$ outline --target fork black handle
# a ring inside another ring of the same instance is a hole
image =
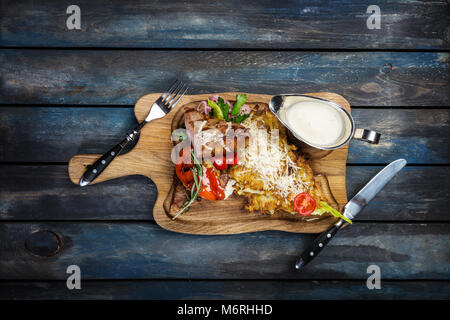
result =
[[[299,270],[313,260],[331,240],[339,230],[344,224],[344,220],[340,219],[337,223],[333,224],[329,229],[318,236],[308,247],[301,255],[295,265],[296,269]]]
[[[135,140],[139,133],[142,128],[147,122],[143,121],[134,129],[128,133],[126,137],[120,143],[116,145],[107,152],[91,165],[87,169],[81,178],[79,182],[80,187],[86,186],[96,179],[108,166],[118,154],[120,154],[127,144],[132,141]]]
[[[128,133],[125,139],[111,149],[96,161],[94,164],[90,165],[79,181],[80,186],[86,186],[98,177],[108,166],[113,160],[125,147],[129,142],[134,140],[146,123],[153,119],[157,119],[168,113],[178,102],[186,92],[188,88],[182,81],[176,80],[171,86],[168,91],[164,92],[155,102],[150,109],[150,111],[145,120],[140,123],[137,127]],[[157,110],[155,114],[152,114],[153,110]]]

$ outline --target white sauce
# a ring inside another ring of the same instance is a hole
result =
[[[345,132],[345,122],[339,111],[326,103],[318,101],[300,101],[286,108],[285,118],[289,127],[300,137],[307,142],[319,146],[332,146],[342,139]]]

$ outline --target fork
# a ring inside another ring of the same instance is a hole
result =
[[[133,130],[129,131],[124,139],[118,144],[112,148],[95,162],[94,164],[90,165],[79,181],[81,187],[86,186],[98,177],[117,155],[119,155],[128,143],[135,140],[141,130],[146,124],[152,120],[158,119],[164,116],[178,103],[182,96],[186,93],[188,86],[181,81],[176,80],[167,91],[162,94],[153,104],[146,118],[136,126]]]

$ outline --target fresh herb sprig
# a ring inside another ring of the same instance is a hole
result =
[[[238,115],[232,120],[236,123],[239,124],[249,117],[251,115],[249,114],[244,114],[240,115]]]
[[[231,119],[229,118],[230,106],[226,103],[225,102],[222,97],[218,97],[218,103],[217,103],[221,110],[225,121],[229,122]]]
[[[243,121],[249,117],[249,114],[240,114],[242,106],[245,104],[247,98],[246,94],[238,94],[236,97],[236,101],[233,106],[230,115],[230,105],[227,104],[222,97],[218,97],[217,103],[211,100],[208,100],[208,104],[211,108],[211,115],[220,120],[224,120],[228,122],[232,121],[233,122],[239,124]]]
[[[247,98],[247,94],[237,94],[236,96],[236,100],[233,108],[231,114],[233,122],[239,124],[249,117],[251,115],[249,114],[241,114],[241,110],[242,106],[246,103]]]
[[[189,208],[194,202],[197,198],[202,186],[203,168],[201,164],[195,155],[194,151],[191,151],[191,158],[195,166],[191,168],[193,174],[194,182],[192,187],[190,191],[190,195],[187,194],[188,199],[182,206],[182,208],[175,215],[172,220],[178,219],[177,218],[189,210]]]
[[[236,97],[236,101],[233,107],[231,114],[233,116],[235,116],[239,114],[241,110],[241,108],[245,103],[247,98],[246,94],[237,94]]]

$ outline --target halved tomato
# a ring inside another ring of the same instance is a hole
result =
[[[216,159],[213,164],[219,170],[225,170],[229,167],[228,166],[236,165],[238,162],[237,155],[233,155],[235,156],[224,156],[224,157],[220,159]]]
[[[316,202],[308,193],[304,192],[303,192],[299,194],[294,198],[294,208],[300,215],[304,216],[308,216],[314,211],[316,206]]]

